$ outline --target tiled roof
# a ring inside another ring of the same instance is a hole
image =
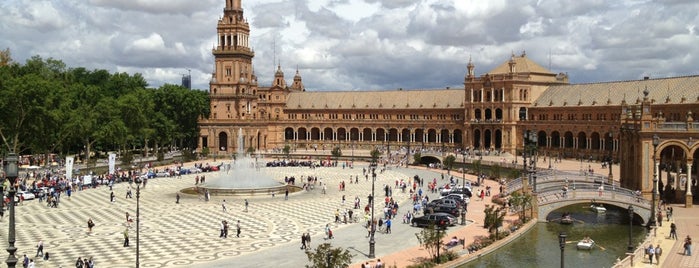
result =
[[[543,73],[552,74],[552,72],[533,61],[524,55],[520,56],[515,56],[513,55],[511,59],[514,59],[515,63],[515,73]],[[509,68],[509,60],[505,61],[505,62],[491,70],[488,74],[505,74],[510,73]]]
[[[697,102],[699,97],[699,76],[686,76],[682,77],[663,78],[653,79],[628,81],[606,82],[583,84],[560,85],[550,86],[533,104],[539,107],[572,106],[620,105],[624,99],[627,104],[633,104],[643,99],[643,91],[647,88],[649,92],[648,98],[656,104],[666,103],[671,104],[675,104],[693,102]]]
[[[465,92],[463,88],[455,88],[453,89],[399,90],[385,91],[349,91],[327,92],[294,92],[289,94],[285,109],[399,109],[416,109],[420,108],[429,109],[451,109],[463,107]]]

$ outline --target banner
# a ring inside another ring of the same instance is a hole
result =
[[[109,174],[112,175],[115,173],[115,169],[116,155],[115,153],[109,153],[108,160],[109,170]]]
[[[66,179],[72,181],[72,175],[74,160],[74,156],[66,156],[66,162],[65,166],[66,172]]]

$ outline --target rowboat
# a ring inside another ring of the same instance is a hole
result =
[[[588,250],[592,249],[595,245],[595,244],[594,240],[590,239],[582,239],[584,240],[580,240],[577,244],[577,248],[579,249]]]
[[[603,205],[599,204],[601,205],[591,204],[593,205],[590,205],[591,210],[597,213],[606,213],[606,209]]]

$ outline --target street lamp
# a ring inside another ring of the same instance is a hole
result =
[[[634,209],[633,206],[629,205],[628,209],[629,215],[629,229],[628,246],[627,248],[629,253],[632,253],[634,249],[634,247],[632,244],[632,226],[634,213]]]
[[[374,214],[375,192],[375,181],[376,177],[375,168],[376,167],[372,168],[372,178],[371,211],[371,221],[369,226],[370,230],[369,253],[368,257],[371,258],[375,258],[375,235],[374,218]]]
[[[140,241],[139,237],[140,231],[139,233],[140,221],[140,182],[137,186],[136,197],[137,201],[136,216],[136,268],[140,268],[140,258],[139,260],[140,254],[140,246],[139,241]]]
[[[655,210],[657,197],[657,188],[658,176],[656,167],[657,163],[656,158],[657,148],[659,144],[659,138],[657,134],[654,134],[652,138],[652,142],[654,150],[653,153],[653,171],[654,169],[653,177],[652,200],[650,218],[648,225],[649,227],[653,227],[656,225],[655,214]]]
[[[563,232],[560,232],[558,238],[559,238],[559,242],[561,253],[560,258],[561,256],[560,263],[560,267],[563,268],[564,266],[564,252],[565,248],[566,240],[567,235]]]
[[[611,131],[609,134],[610,141],[611,140],[612,149],[610,150],[609,163],[608,167],[609,169],[608,178],[609,184],[612,184],[613,186],[613,175],[612,171],[613,159],[612,152],[613,154],[613,143],[614,145],[613,138],[613,134]]]
[[[14,209],[15,205],[15,196],[16,192],[15,183],[16,179],[18,176],[18,166],[17,166],[19,158],[15,153],[9,153],[5,159],[5,168],[6,178],[10,179],[8,197],[10,201],[9,206],[9,222],[8,245],[7,252],[10,254],[6,260],[8,267],[14,267],[18,261],[15,255],[17,249],[14,244],[16,240],[15,237],[15,213]]]
[[[524,164],[524,169],[526,173],[528,179],[533,185],[533,191],[535,192],[537,191],[536,176],[534,173],[536,172],[536,167],[535,169],[536,161],[534,155],[538,139],[536,131],[525,131],[523,135],[523,146],[524,150],[523,154]],[[530,173],[527,167],[527,154],[531,149],[531,151],[529,156],[530,160],[534,160],[532,163],[532,170]],[[528,147],[535,146],[532,148]]]
[[[461,210],[461,225],[465,225],[466,224],[465,217],[466,212],[468,203],[464,197],[464,205]],[[466,172],[465,164],[464,167],[462,169],[463,183],[462,187],[462,191],[465,198],[466,193],[465,184],[466,180],[465,176]],[[464,156],[465,158],[465,153]]]

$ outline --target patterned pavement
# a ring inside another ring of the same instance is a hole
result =
[[[285,202],[283,196],[263,196],[247,197],[250,202],[249,212],[244,212],[244,197],[214,197],[208,202],[201,201],[198,197],[181,194],[180,204],[175,204],[175,193],[181,189],[193,186],[195,174],[179,177],[149,179],[146,188],[141,189],[140,208],[140,264],[144,267],[184,267],[204,265],[208,262],[232,259],[293,242],[295,247],[302,232],[309,232],[315,237],[321,237],[326,224],[330,223],[333,229],[351,226],[343,224],[339,226],[333,224],[335,209],[351,208],[355,196],[359,196],[363,207],[372,185],[364,180],[361,167],[352,169],[339,167],[311,169],[300,167],[268,168],[262,169],[276,179],[283,181],[284,176],[295,176],[298,182],[300,177],[317,176],[321,182],[328,183],[328,194],[322,195],[318,184],[314,190],[291,194],[289,200]],[[50,252],[50,261],[35,260],[37,267],[72,267],[78,257],[87,258],[92,257],[98,267],[134,267],[136,262],[136,239],[135,222],[129,230],[130,247],[123,247],[123,232],[127,228],[125,215],[127,211],[135,220],[136,210],[136,193],[134,188],[133,199],[125,199],[128,183],[115,184],[113,191],[117,196],[115,204],[109,202],[110,189],[106,186],[75,192],[69,200],[64,194],[58,208],[50,208],[36,200],[31,200],[16,208],[16,254],[20,261],[23,254],[33,257],[36,252],[36,242],[44,240],[44,252]],[[394,184],[396,179],[408,180],[412,175],[426,172],[405,169],[387,170],[377,176],[376,189],[377,198],[384,195],[380,188],[385,184]],[[219,238],[219,224],[224,219],[230,223],[229,237],[225,239]],[[337,185],[348,178],[359,176],[359,184],[346,184],[346,191],[340,192]],[[0,223],[0,237],[7,246],[7,215]],[[242,233],[240,238],[235,238],[235,224],[239,219],[241,224]],[[407,201],[407,193],[394,192],[394,198],[400,201]],[[87,233],[87,218],[92,218],[96,225],[91,233]],[[222,199],[226,199],[227,213],[222,212]],[[345,206],[341,201],[341,195],[346,195]],[[360,211],[355,210],[355,215],[361,215]]]

